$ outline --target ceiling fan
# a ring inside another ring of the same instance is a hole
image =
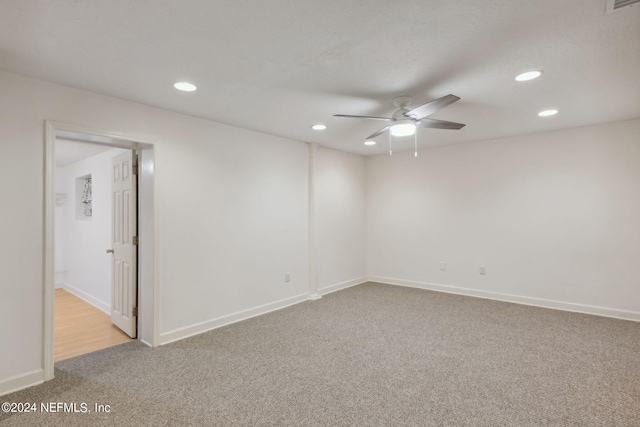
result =
[[[334,117],[359,118],[388,121],[392,123],[374,133],[365,139],[369,140],[389,131],[392,136],[407,136],[415,134],[417,127],[440,129],[447,129],[458,130],[466,125],[458,123],[426,118],[443,108],[459,100],[461,98],[450,94],[409,110],[408,106],[412,101],[411,97],[407,96],[396,97],[393,101],[394,105],[398,108],[391,117],[363,116],[336,114]]]

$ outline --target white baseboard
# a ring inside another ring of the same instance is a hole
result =
[[[44,373],[43,369],[38,369],[26,373],[8,378],[0,381],[0,396],[6,395],[26,388],[44,383]]]
[[[354,286],[367,282],[370,278],[366,277],[362,277],[350,280],[335,284],[318,289],[319,294],[324,295],[341,290]]]
[[[80,298],[104,312],[111,315],[111,309],[110,304],[106,303],[79,289],[73,286],[66,282],[62,283],[62,288]]]
[[[308,300],[320,299],[323,295],[367,282],[369,277],[363,277],[331,285],[320,289],[316,295],[305,294],[242,311],[225,316],[167,332],[160,335],[160,345],[164,345],[176,341],[227,325],[271,312]]]
[[[234,323],[271,312],[277,310],[305,301],[309,299],[309,293],[297,296],[278,301],[217,318],[167,332],[160,335],[160,345],[163,345],[218,328]]]
[[[375,276],[370,276],[368,281],[386,284],[416,288],[441,292],[475,297],[546,308],[567,311],[640,322],[640,312],[631,311],[602,307],[579,304],[552,300],[486,291],[460,287],[397,279]]]

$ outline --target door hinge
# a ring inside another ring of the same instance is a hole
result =
[[[133,165],[132,170],[132,174],[134,175],[138,175],[139,173],[139,169],[138,165]]]
[[[132,312],[132,316],[135,317],[137,316],[138,312],[138,311],[137,307],[133,307]]]
[[[138,245],[139,241],[139,240],[138,236],[133,236],[133,245]]]

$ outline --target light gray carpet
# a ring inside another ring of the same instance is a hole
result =
[[[640,324],[637,323],[420,290],[368,283],[155,349],[133,342],[58,363],[54,381],[1,398],[0,402],[87,402],[92,410],[94,403],[111,405],[111,413],[0,415],[1,425],[117,425],[310,426],[640,426]]]

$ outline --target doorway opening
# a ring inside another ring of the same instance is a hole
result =
[[[134,234],[137,226],[137,175],[133,174],[135,168],[130,159],[138,159],[134,150],[67,139],[59,135],[55,140],[54,152],[55,158],[54,186],[55,190],[54,231],[55,302],[54,309],[54,362],[124,343],[136,337],[136,325],[131,312],[137,307],[137,282],[135,272],[137,268],[137,246],[130,245],[125,264],[130,271],[126,281],[116,279],[123,276],[120,260],[123,254],[114,255],[115,239],[121,246],[123,233]],[[128,179],[129,196],[122,204],[122,191],[114,192],[113,186],[122,182],[121,166],[126,168],[125,173]],[[125,319],[120,311],[122,305],[129,306],[129,316]],[[134,287],[126,294],[121,289],[123,282]],[[130,164],[120,165],[123,157]],[[121,226],[125,216],[127,220],[126,227]],[[117,160],[117,168],[112,167]]]
[[[154,149],[154,144],[118,134],[63,123],[47,121],[45,139],[45,208],[44,293],[43,316],[44,320],[43,359],[45,381],[53,378],[55,361],[104,348],[135,338],[150,346],[158,344],[158,300],[155,254]]]

